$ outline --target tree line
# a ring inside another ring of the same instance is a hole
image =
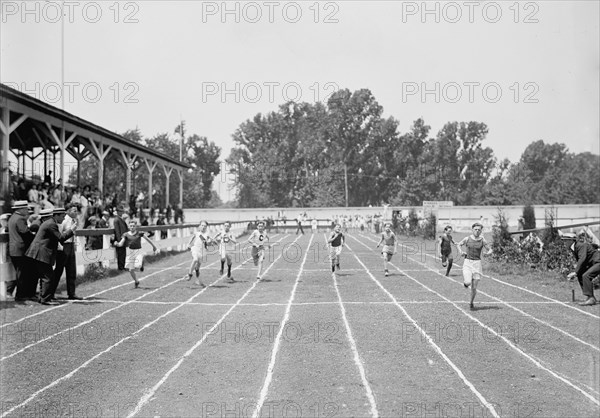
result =
[[[398,132],[398,121],[392,117],[384,118],[382,107],[367,88],[351,92],[347,89],[335,92],[326,103],[288,103],[279,107],[278,111],[257,115],[241,124],[233,135],[236,146],[226,161],[235,170],[239,207],[342,206],[363,206],[387,203],[394,205],[421,205],[423,200],[449,200],[458,205],[486,205],[600,203],[600,158],[590,153],[573,154],[562,144],[547,144],[540,140],[533,142],[526,148],[518,162],[512,163],[506,159],[498,161],[491,148],[484,146],[489,128],[482,122],[448,122],[434,135],[423,119],[416,119],[407,133]]]
[[[448,200],[457,205],[570,204],[600,203],[600,157],[590,153],[571,153],[563,143],[547,144],[540,140],[530,143],[517,162],[497,159],[485,142],[489,130],[484,122],[448,122],[435,134],[422,118],[415,120],[407,132],[398,132],[399,121],[393,117],[383,118],[383,109],[369,89],[351,91],[344,89],[333,93],[325,103],[284,103],[276,111],[258,114],[240,124],[232,135],[235,145],[225,160],[237,196],[230,206],[243,208],[260,207],[277,207],[378,206],[384,204],[417,206],[425,200]],[[203,136],[186,135],[183,123],[175,129],[176,137],[184,137],[184,161],[196,168],[184,174],[184,207],[215,207],[222,204],[211,187],[220,170],[220,148]],[[179,159],[179,142],[166,133],[143,139],[138,130],[130,130],[123,136]],[[147,193],[147,170],[136,170],[135,186]],[[164,172],[156,170],[153,179],[158,194],[164,193]],[[122,174],[117,170],[107,170],[105,184],[122,182]],[[178,180],[172,177],[171,202],[178,202]]]

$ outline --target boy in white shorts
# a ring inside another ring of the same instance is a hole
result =
[[[380,242],[377,245],[377,249],[383,243],[382,253],[383,261],[385,276],[388,276],[389,274],[387,263],[390,262],[392,257],[395,253],[397,249],[397,241],[395,233],[391,230],[392,226],[389,222],[384,225],[385,229],[381,236]]]
[[[137,279],[135,272],[138,269],[143,272],[144,270],[144,261],[145,253],[141,248],[141,239],[144,239],[152,246],[155,253],[159,253],[159,250],[153,242],[142,232],[137,230],[137,225],[136,221],[132,220],[129,223],[129,230],[123,234],[121,240],[114,245],[120,248],[124,246],[127,248],[125,269],[128,270],[134,282],[135,288],[139,288],[139,282]]]
[[[191,251],[192,261],[188,273],[184,278],[189,281],[191,279],[193,271],[195,270],[197,280],[194,284],[204,287],[206,286],[199,280],[199,271],[201,264],[201,262],[208,244],[213,242],[212,238],[208,234],[207,230],[208,226],[207,222],[203,221],[200,224],[199,228],[192,237],[187,247]]]
[[[226,261],[228,269],[227,273],[227,277],[231,282],[235,281],[231,274],[232,261],[231,254],[235,250],[235,246],[237,243],[234,236],[230,231],[231,226],[230,222],[225,222],[223,225],[223,230],[214,237],[214,241],[219,243],[219,250],[221,258],[221,262],[220,275],[222,276],[224,273],[224,266]]]
[[[261,279],[262,268],[265,255],[265,248],[270,248],[269,240],[269,236],[265,230],[265,224],[263,221],[259,221],[257,225],[257,229],[252,233],[247,242],[252,245],[252,256],[255,266],[257,266],[257,280]]]
[[[472,225],[472,235],[466,237],[457,244],[459,253],[465,258],[463,266],[463,275],[465,288],[471,286],[470,309],[474,311],[474,299],[477,292],[477,288],[479,281],[483,276],[481,262],[481,255],[483,248],[488,249],[486,255],[492,254],[492,249],[483,236],[481,235],[483,227],[481,223],[477,222]],[[466,246],[467,251],[463,252],[461,246]]]

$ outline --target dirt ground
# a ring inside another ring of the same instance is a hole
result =
[[[141,287],[135,290],[128,273],[80,285],[76,292],[86,300],[79,302],[60,300],[61,306],[50,307],[31,302],[1,304],[0,396],[2,416],[69,417],[452,417],[600,417],[600,306],[578,307],[565,284],[540,283],[515,276],[486,276],[480,284],[474,311],[468,308],[469,291],[463,287],[460,260],[447,278],[432,241],[402,239],[386,278],[375,234],[349,232],[341,258],[341,269],[332,275],[324,233],[299,235],[272,235],[273,248],[268,252],[262,279],[257,281],[255,267],[245,247],[234,256],[234,283],[219,275],[219,259],[212,254],[203,262],[200,277],[208,287],[204,288],[182,278],[190,261],[187,253],[159,260],[140,273]]]

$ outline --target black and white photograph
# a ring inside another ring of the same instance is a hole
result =
[[[600,4],[598,0],[400,1],[0,0],[0,417],[405,418],[599,418],[600,410]]]

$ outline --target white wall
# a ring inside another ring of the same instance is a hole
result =
[[[360,215],[367,216],[377,214],[384,214],[384,207],[336,207],[332,208],[275,208],[235,209],[185,209],[185,221],[195,223],[205,220],[209,222],[236,221],[248,221],[271,216],[276,220],[282,212],[287,217],[288,221],[292,221],[301,213],[307,212],[308,218],[326,219],[341,215]],[[578,223],[600,221],[600,205],[538,205],[534,207],[537,227],[544,227],[545,209],[553,209],[557,226]],[[438,209],[438,223],[442,225],[448,223],[454,224],[455,229],[470,228],[472,223],[479,220],[482,215],[484,225],[490,226],[494,223],[499,207],[495,206],[454,206],[456,207]],[[522,214],[524,206],[503,206],[502,208],[508,220],[510,226],[516,228],[518,217]],[[423,207],[410,207],[389,207],[386,213],[386,218],[391,218],[392,210],[400,209],[407,212],[413,208],[423,214]]]

